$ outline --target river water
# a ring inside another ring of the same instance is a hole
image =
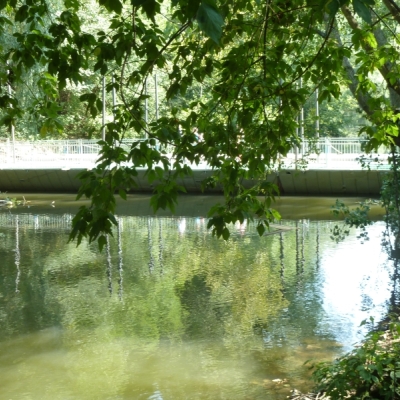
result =
[[[61,208],[58,213],[48,202],[48,209],[1,210],[0,222],[0,399],[164,399],[285,399],[291,388],[310,389],[309,370],[303,363],[308,360],[331,360],[346,351],[366,334],[359,322],[371,316],[378,320],[384,316],[391,293],[390,266],[380,244],[384,223],[377,222],[369,228],[369,241],[362,244],[354,230],[344,242],[337,244],[330,239],[334,221],[313,221],[309,219],[283,220],[281,232],[259,238],[253,225],[236,225],[228,242],[213,238],[206,228],[206,220],[201,217],[118,216],[118,226],[101,255],[95,246],[83,243],[78,247],[67,242],[72,214]]]

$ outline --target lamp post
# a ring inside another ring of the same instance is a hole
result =
[[[116,100],[116,96],[115,85],[114,87],[115,79],[113,74],[112,79],[112,95],[113,113],[113,122],[115,122],[115,112]]]
[[[11,122],[10,128],[10,132],[12,144],[13,162],[14,164],[15,162],[15,128],[13,122]],[[11,99],[12,94],[12,90],[10,82],[11,71],[9,70],[7,70],[8,79],[7,80],[7,84],[8,94]],[[12,109],[12,105],[11,103],[11,107]]]
[[[301,146],[301,152],[302,158],[304,155],[304,109],[302,106],[300,113],[300,128]],[[302,87],[302,78],[300,78],[299,83],[300,90]]]
[[[319,132],[320,128],[319,121],[319,99],[318,101],[319,93],[319,89],[317,88],[315,92],[316,100],[315,107],[316,105],[316,120],[315,124],[316,132],[316,137],[319,138]]]
[[[106,113],[105,104],[106,97],[105,84],[105,76],[103,76],[102,79],[102,140],[105,141],[105,111]]]
[[[145,133],[145,137],[147,140],[148,136],[147,130],[148,124],[148,107],[147,90],[147,77],[146,77],[144,85],[145,85],[144,91],[145,93],[145,124],[146,128]]]

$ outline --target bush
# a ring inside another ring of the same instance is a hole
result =
[[[332,363],[325,362],[317,364],[313,373],[313,377],[317,384],[317,390],[326,394],[333,400],[340,399],[380,399],[395,400],[400,399],[400,323],[390,323],[390,328],[385,332],[372,332],[368,334],[363,344]]]

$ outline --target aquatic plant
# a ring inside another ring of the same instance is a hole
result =
[[[0,199],[0,207],[5,207],[10,208],[15,207],[20,205],[24,205],[24,206],[30,203],[30,201],[27,201],[23,195],[23,200],[20,200],[16,198],[5,197],[4,199]]]

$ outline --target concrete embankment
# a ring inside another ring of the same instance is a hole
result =
[[[386,171],[380,170],[324,170],[284,170],[269,175],[267,179],[278,184],[282,194],[287,195],[316,195],[327,196],[334,195],[375,196],[379,194]],[[80,185],[80,181],[75,176],[83,169],[49,169],[0,169],[0,192],[33,192],[76,193]],[[179,183],[186,189],[187,193],[201,193],[201,182],[206,178],[211,175],[211,171],[207,169],[195,169],[191,177],[182,178]],[[136,179],[138,186],[134,191],[144,193],[152,191],[153,185],[149,184],[143,169]],[[246,186],[250,186],[257,181],[250,180],[242,183]],[[207,191],[216,193],[221,192],[220,187]]]

